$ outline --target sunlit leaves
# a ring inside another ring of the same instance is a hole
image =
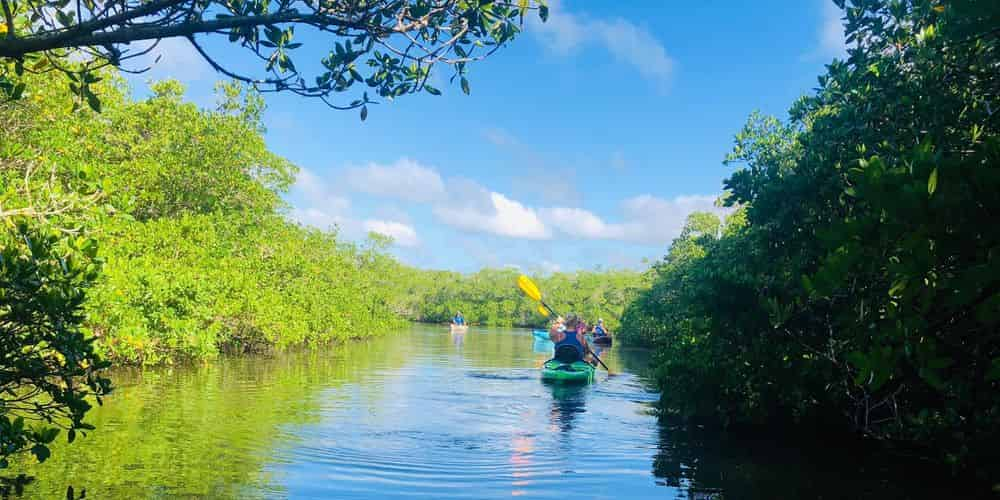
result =
[[[939,4],[917,1],[837,2],[845,11],[850,58],[829,64],[817,91],[792,105],[789,124],[753,115],[726,160],[739,168],[725,183],[746,216],[746,224],[717,241],[675,241],[666,259],[654,267],[654,286],[633,305],[635,328],[658,346],[664,411],[673,416],[713,417],[723,421],[766,422],[776,418],[804,419],[813,414],[844,413],[851,425],[869,435],[921,445],[930,440],[948,452],[932,451],[957,466],[978,466],[975,457],[990,457],[997,430],[996,365],[1000,348],[996,326],[1000,320],[1000,234],[995,229],[995,207],[1000,206],[1000,176],[994,167],[1000,159],[996,122],[998,74],[995,70],[1000,50],[994,27],[1000,13],[996,3],[974,1]],[[676,259],[680,252],[697,258]]]
[[[22,32],[0,38],[0,53],[15,66],[17,76],[23,75],[24,62],[41,55],[40,61],[60,61],[45,68],[33,67],[33,71],[60,71],[73,79],[71,90],[80,103],[100,112],[100,100],[79,77],[104,64],[119,67],[138,49],[135,45],[150,28],[183,31],[200,55],[216,68],[227,68],[224,73],[262,91],[291,92],[302,96],[318,98],[336,109],[356,109],[375,101],[357,96],[371,90],[373,95],[388,100],[424,91],[432,95],[441,95],[437,88],[426,86],[432,68],[453,68],[455,76],[461,76],[461,90],[468,95],[467,64],[483,59],[515,38],[522,31],[525,12],[538,9],[540,18],[547,20],[549,9],[541,0],[520,0],[516,3],[488,2],[407,0],[398,2],[331,2],[209,1],[204,4],[190,0],[164,7],[153,14],[130,16],[130,9],[149,7],[143,4],[127,5],[122,12],[104,8],[91,0],[72,5],[66,0],[61,0],[43,7],[30,5],[18,16],[27,18]],[[331,49],[320,61],[322,70],[307,75],[302,69],[315,67],[311,63],[301,67],[295,56],[305,41],[293,41],[296,26],[317,30],[322,35],[309,43],[324,44]],[[242,66],[214,55],[203,39],[221,36],[245,50],[263,74],[243,73],[234,69]],[[96,34],[85,29],[88,24],[106,21],[99,34],[121,40],[110,44],[91,41]],[[84,49],[88,55],[84,62],[69,58],[74,49]],[[54,24],[66,30],[58,37],[51,37],[46,30]]]

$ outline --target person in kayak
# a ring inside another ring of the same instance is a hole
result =
[[[459,310],[453,318],[452,323],[452,324],[456,326],[464,326],[465,322],[464,317],[460,311]]]
[[[576,314],[571,314],[566,317],[564,324],[554,323],[549,332],[550,339],[554,344],[554,358],[565,363],[571,363],[582,360],[589,362],[588,358],[590,349],[585,336],[586,325]]]
[[[592,331],[593,335],[594,335],[595,339],[600,338],[605,338],[610,336],[609,332],[604,327],[603,319],[599,318],[597,323],[594,327]]]

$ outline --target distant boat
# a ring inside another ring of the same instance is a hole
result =
[[[458,334],[467,332],[468,328],[468,325],[459,325],[451,324],[450,327],[450,332],[454,334]]]

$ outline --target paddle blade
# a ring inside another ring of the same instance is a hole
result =
[[[543,305],[539,304],[537,307],[538,312],[544,317],[549,317],[550,313],[549,312]]]
[[[518,278],[517,283],[520,289],[531,299],[537,301],[541,301],[541,292],[532,280],[525,275],[520,275]]]

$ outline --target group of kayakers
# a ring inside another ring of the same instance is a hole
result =
[[[591,329],[579,315],[571,314],[566,317],[557,317],[549,327],[549,338],[554,344],[554,358],[565,363],[571,363],[582,360],[594,364],[591,347],[586,336],[588,332],[592,334],[595,344],[609,344],[611,339],[609,331],[605,328],[603,319],[599,318],[597,322]],[[451,321],[451,328],[460,328],[466,325],[464,316],[458,310]]]
[[[593,339],[595,344],[607,343],[610,339],[610,334],[605,327],[603,320],[599,318],[597,323],[593,328],[589,328],[586,322],[576,314],[571,314],[566,317],[557,317],[549,327],[549,338],[554,344],[554,358],[564,363],[570,363],[582,360],[592,364],[596,361],[592,357],[592,349],[588,342],[587,335],[588,331],[593,334]]]

